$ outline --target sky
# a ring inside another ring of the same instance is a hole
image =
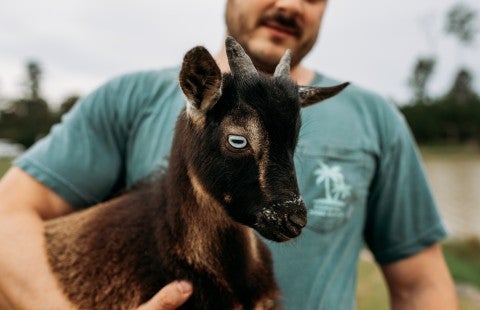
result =
[[[24,88],[26,62],[31,60],[38,61],[43,69],[41,88],[42,95],[49,102],[57,106],[67,97],[74,94],[84,95],[115,76],[134,71],[156,69],[179,64],[185,52],[197,45],[205,45],[213,54],[220,48],[225,33],[224,18],[225,0],[40,0],[0,0],[0,98],[8,99],[20,96]],[[401,1],[381,0],[330,0],[322,26],[319,41],[303,63],[309,67],[340,80],[350,81],[377,92],[398,103],[407,102],[412,96],[407,82],[417,58],[421,56],[432,55],[437,56],[437,65],[429,87],[430,94],[436,95],[444,93],[450,87],[455,72],[463,65],[473,70],[475,88],[480,92],[480,34],[474,44],[469,47],[462,47],[453,37],[445,35],[443,31],[446,12],[457,0],[405,0]],[[464,3],[480,12],[480,0],[460,0]]]

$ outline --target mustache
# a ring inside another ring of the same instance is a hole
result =
[[[302,28],[301,24],[297,18],[294,14],[282,11],[270,11],[272,12],[267,12],[261,16],[260,20],[260,24],[271,24],[269,23],[277,24],[282,27],[290,29],[297,36],[301,36],[302,32]]]

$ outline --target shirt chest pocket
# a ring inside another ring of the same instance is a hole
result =
[[[300,191],[308,209],[308,219],[307,228],[320,233],[329,233],[345,225],[356,211],[363,213],[367,200],[369,184],[374,173],[375,162],[372,156],[360,149],[336,148],[329,146],[312,146],[299,144],[295,157],[295,163]]]

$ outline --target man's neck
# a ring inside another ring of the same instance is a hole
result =
[[[301,64],[299,64],[292,68],[291,69],[291,78],[299,85],[310,85],[313,80],[315,76],[315,72],[305,67]],[[226,54],[225,48],[223,48],[215,55],[215,59],[217,64],[222,72],[230,72],[228,61]]]

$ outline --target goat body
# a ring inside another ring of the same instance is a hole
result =
[[[50,265],[62,289],[73,305],[81,309],[131,309],[150,299],[158,290],[175,279],[185,279],[191,281],[194,287],[193,295],[182,308],[192,309],[253,309],[258,306],[268,309],[278,306],[279,291],[274,279],[270,254],[264,243],[254,234],[254,229],[267,238],[277,241],[284,241],[297,236],[306,223],[306,209],[299,195],[293,165],[293,154],[300,125],[299,108],[336,94],[347,85],[328,88],[299,88],[289,78],[289,54],[283,57],[272,79],[259,75],[238,43],[228,37],[227,48],[232,74],[222,75],[210,54],[204,48],[196,47],[186,54],[180,75],[180,84],[187,100],[187,107],[179,116],[175,131],[169,167],[165,175],[154,181],[137,186],[123,195],[89,209],[47,222],[45,230],[47,252]]]
[[[200,206],[193,203],[178,205],[169,204],[169,196],[185,191],[187,196],[193,196],[192,188],[186,184],[168,190],[167,179],[163,179],[93,208],[48,222],[46,232],[50,264],[58,278],[65,293],[73,303],[81,309],[130,309],[148,300],[167,283],[176,279],[187,279],[193,282],[195,292],[184,308],[219,309],[231,309],[240,304],[247,309],[253,308],[253,304],[263,299],[272,301],[278,296],[272,273],[270,256],[264,244],[258,240],[250,228],[234,222],[216,210],[208,210],[209,206]],[[193,197],[183,197],[188,201],[195,201]],[[220,213],[215,215],[207,214],[211,211]]]

